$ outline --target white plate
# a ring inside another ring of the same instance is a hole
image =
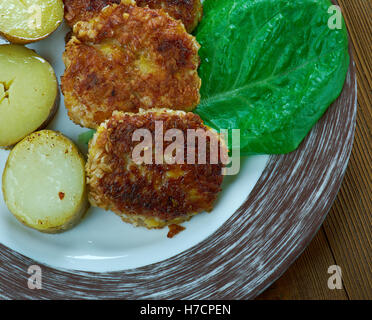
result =
[[[30,258],[53,267],[76,270],[102,272],[122,270],[139,267],[162,261],[190,248],[206,238],[214,232],[237,210],[247,197],[261,175],[268,161],[269,156],[255,156],[241,159],[241,169],[238,175],[233,177],[226,177],[223,186],[223,190],[212,213],[201,213],[182,225],[187,229],[171,239],[166,238],[168,229],[156,230],[148,230],[144,228],[136,228],[129,224],[122,222],[120,218],[113,213],[96,208],[91,208],[78,226],[64,233],[53,235],[40,233],[24,226],[16,220],[6,207],[1,193],[0,198],[0,243]],[[51,63],[59,80],[64,71],[64,65],[62,61],[62,54],[64,50],[64,37],[69,30],[66,25],[62,25],[54,34],[45,40],[28,46]],[[77,143],[79,134],[88,130],[76,125],[69,119],[61,95],[61,102],[59,110],[55,118],[47,128],[59,131]],[[2,174],[9,151],[0,150],[0,169]],[[86,146],[79,145],[82,152],[86,154]],[[1,39],[0,43],[7,43]]]

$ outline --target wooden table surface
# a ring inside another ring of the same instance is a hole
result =
[[[354,58],[356,63],[358,87],[358,114],[354,145],[349,164],[342,186],[335,202],[329,214],[322,227],[309,246],[284,275],[268,289],[257,298],[261,300],[276,299],[326,299],[359,300],[372,299],[372,185],[371,159],[372,147],[371,140],[372,120],[372,0],[337,0],[343,13],[354,49]],[[341,267],[342,288],[332,290],[328,288],[328,278],[333,274],[328,274],[328,268],[333,265]]]

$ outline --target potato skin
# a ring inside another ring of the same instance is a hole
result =
[[[78,212],[79,213],[74,214],[72,219],[67,221],[65,224],[59,226],[51,227],[44,229],[38,229],[33,225],[27,224],[27,222],[25,221],[17,215],[13,213],[17,220],[21,222],[25,226],[43,233],[51,234],[55,234],[62,233],[71,229],[79,223],[85,214],[88,209],[89,209],[90,205],[88,201],[82,201],[80,208]],[[86,191],[85,194],[86,196]]]
[[[49,1],[45,0],[40,0],[32,4],[23,4],[20,0],[18,4],[24,8],[19,11],[26,11],[24,16],[21,17],[25,20],[30,18],[27,15],[28,11],[23,7],[28,6],[27,10],[28,9],[32,9],[32,6],[38,6],[42,11],[42,17],[41,18],[43,22],[46,19],[56,18],[56,20],[51,20],[55,23],[52,30],[48,25],[45,29],[45,25],[40,28],[43,32],[46,28],[50,31],[46,33],[40,32],[41,36],[29,37],[26,33],[28,29],[21,29],[26,32],[24,32],[24,36],[15,35],[0,29],[0,36],[4,38],[10,42],[16,44],[21,44],[23,45],[35,42],[40,41],[50,36],[61,24],[63,20],[63,4],[62,0]],[[52,10],[54,17],[50,12],[50,4],[54,5],[54,10]],[[7,12],[7,6],[5,5],[5,12],[11,16],[12,12]],[[0,5],[0,9],[4,9],[4,7]],[[48,12],[43,11],[44,9],[49,10]],[[58,14],[58,10],[61,12]],[[4,2],[9,0],[4,0]]]
[[[61,97],[61,93],[60,88],[58,82],[57,76],[55,75],[57,90],[57,91],[54,103],[49,115],[47,119],[41,124],[39,128],[34,131],[40,131],[46,128],[54,118],[57,113],[59,109]],[[49,62],[47,59],[43,58],[45,60],[49,63]]]
[[[17,219],[26,226],[36,230],[43,233],[54,234],[62,233],[71,229],[79,223],[86,213],[90,206],[89,201],[85,200],[80,203],[82,204],[81,205],[79,211],[73,215],[72,219],[68,220],[65,224],[58,226],[54,227],[50,227],[46,229],[35,229],[34,226],[29,225],[20,219],[16,216]],[[87,192],[85,191],[84,197],[86,197]]]
[[[47,220],[42,220],[37,224],[30,224],[17,212],[10,209],[6,179],[7,172],[10,170],[10,165],[13,159],[12,151],[7,160],[2,177],[2,190],[5,202],[12,214],[24,225],[40,232],[54,234],[63,232],[68,230],[75,226],[82,218],[90,206],[87,196],[87,188],[85,182],[85,170],[84,175],[83,191],[78,205],[74,211],[66,214],[63,218],[63,223],[56,225],[49,225]],[[18,145],[23,148],[23,150],[27,149],[32,143],[40,143],[36,140],[42,135],[52,135],[54,144],[62,143],[67,147],[71,147],[71,150],[81,163],[83,169],[85,165],[85,161],[84,157],[76,146],[67,138],[60,133],[50,130],[42,130],[32,134],[23,139]]]
[[[55,30],[48,34],[44,36],[38,38],[30,39],[13,36],[0,31],[0,36],[12,43],[15,44],[24,45],[40,41],[45,39],[51,35],[56,29]]]
[[[48,117],[40,126],[36,131],[40,131],[46,128],[54,118],[58,111],[60,104],[60,89],[57,80],[57,92],[56,96],[55,101]]]

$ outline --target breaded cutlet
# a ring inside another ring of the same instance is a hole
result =
[[[202,5],[200,0],[136,0],[136,4],[141,7],[145,7],[147,6],[152,9],[164,9],[170,16],[183,22],[187,31],[192,32],[201,20],[203,13]],[[65,8],[65,18],[68,24],[72,27],[77,21],[88,21],[91,19],[105,7],[112,4],[119,4],[122,0],[64,0]]]
[[[212,210],[216,199],[221,189],[223,178],[222,171],[224,167],[222,155],[227,154],[225,142],[216,132],[204,125],[199,116],[190,112],[176,111],[165,109],[153,109],[134,114],[132,113],[115,112],[111,118],[100,125],[89,145],[89,152],[86,167],[89,199],[91,204],[107,210],[111,210],[120,216],[123,221],[149,228],[158,228],[181,223],[188,220],[197,213]],[[189,145],[187,141],[188,130],[200,130],[210,137],[206,139],[205,149],[199,149],[199,142],[195,143],[195,159],[194,164],[188,162],[189,149],[182,154],[178,159],[182,159],[183,164],[178,160],[175,164],[167,160],[167,149],[173,141],[163,141],[163,147],[156,149],[155,143],[156,123],[162,122],[164,136],[169,129],[178,129],[185,137],[178,146],[187,149]],[[137,129],[148,130],[151,134],[150,146],[141,146],[140,150],[147,149],[152,156],[150,161],[146,163],[136,161],[134,152],[140,142],[136,142],[133,135]],[[212,142],[221,149],[215,161],[211,161]],[[206,151],[206,162],[199,162],[198,153]],[[156,164],[156,155],[159,151],[164,160],[162,164]]]
[[[172,18],[163,11],[139,7],[131,0],[125,0],[121,4],[109,6],[102,10],[100,14],[88,22],[79,22],[73,26],[74,35],[67,44],[63,57],[66,69],[61,81],[61,86],[70,118],[76,123],[84,127],[97,128],[102,122],[110,117],[113,111],[138,112],[139,109],[162,108],[191,111],[199,104],[200,98],[199,90],[202,83],[197,72],[200,61],[198,54],[200,46],[192,35],[187,33],[182,23]]]

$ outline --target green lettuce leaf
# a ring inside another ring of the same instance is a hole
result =
[[[93,137],[96,131],[92,129],[88,130],[90,131],[86,131],[82,133],[78,136],[78,143],[84,145],[88,145],[89,142]]]
[[[332,4],[327,0],[204,0],[204,17],[196,32],[196,37],[201,46],[200,52],[201,64],[199,73],[202,80],[201,101],[195,112],[199,114],[206,124],[216,129],[240,129],[241,139],[241,151],[242,155],[259,154],[280,154],[294,151],[332,102],[339,96],[344,83],[349,63],[347,30],[342,19],[342,29],[329,29],[328,21],[332,15],[327,12]]]

